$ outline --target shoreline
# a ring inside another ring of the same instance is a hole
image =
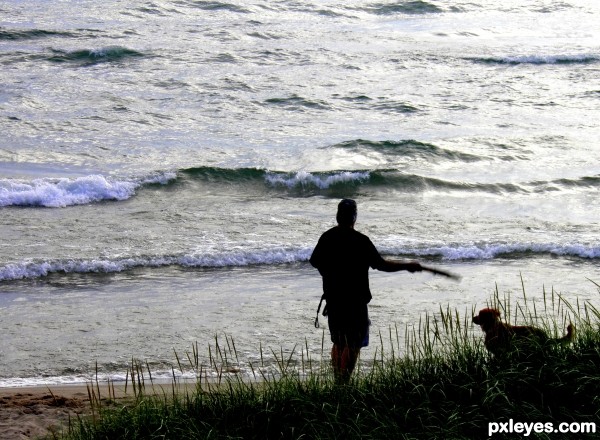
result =
[[[277,365],[270,349],[289,352],[296,346],[307,349],[314,360],[322,356],[323,334],[327,326],[326,320],[321,320],[322,328],[314,329],[315,312],[322,292],[321,280],[317,271],[307,267],[276,267],[206,273],[165,269],[120,275],[107,282],[94,279],[71,280],[68,276],[49,279],[39,283],[25,282],[3,286],[0,304],[6,311],[2,316],[4,350],[0,363],[3,379],[0,387],[52,386],[93,381],[97,371],[101,379],[124,381],[132,360],[149,363],[153,378],[171,381],[173,365],[179,370],[175,353],[180,356],[187,379],[189,362],[186,354],[198,350],[199,364],[211,368],[215,345],[234,341],[238,356],[228,358],[246,369],[250,362],[257,366],[262,346],[267,364]],[[596,266],[547,257],[528,260],[502,260],[482,262],[429,263],[434,266],[462,275],[461,283],[428,274],[391,274],[375,272],[370,276],[373,299],[369,306],[373,334],[389,335],[389,329],[411,327],[427,314],[433,315],[442,307],[449,307],[463,314],[485,307],[497,288],[501,295],[510,295],[514,303],[522,301],[524,285],[527,298],[542,303],[545,294],[558,293],[572,304],[598,300],[598,288],[588,280],[600,280],[600,271]],[[381,342],[374,337],[368,354],[374,351]],[[329,342],[325,333],[326,351]]]
[[[87,385],[63,385],[59,386],[29,386],[0,388],[0,440],[13,440],[32,439],[47,435],[53,432],[60,432],[67,427],[70,419],[92,413],[88,395]]]
[[[0,440],[13,440],[34,439],[42,437],[54,432],[59,433],[68,427],[69,420],[92,414],[92,407],[90,403],[88,388],[91,384],[65,384],[63,385],[42,385],[11,387],[0,387]],[[125,391],[125,384],[114,385],[114,391],[111,383],[110,399],[126,399],[135,397],[131,383]],[[172,383],[157,383],[145,388],[146,394],[162,394],[167,391],[172,392]],[[108,384],[98,385],[102,401],[109,398]],[[176,384],[179,392],[184,392],[196,386],[194,382]]]
[[[215,342],[215,335],[227,334],[242,357],[239,364],[254,360],[243,355],[247,351],[257,354],[260,347],[283,347],[289,352],[294,335],[304,335],[316,360],[322,353],[323,333],[326,329],[315,330],[313,324],[320,286],[314,273],[301,269],[297,270],[247,272],[239,269],[235,285],[230,283],[230,273],[218,273],[216,277],[204,277],[195,272],[158,272],[149,280],[137,281],[133,290],[126,279],[119,283],[93,285],[102,291],[102,296],[89,291],[84,285],[73,300],[77,310],[76,318],[65,319],[65,323],[73,323],[70,333],[65,331],[60,335],[67,351],[91,365],[94,358],[106,356],[105,352],[80,349],[86,341],[111,342],[110,336],[99,331],[129,323],[121,329],[124,338],[132,335],[132,329],[150,341],[157,341],[151,354],[136,349],[146,346],[137,341],[132,345],[111,345],[111,355],[131,358],[131,353],[124,350],[133,350],[136,358],[149,358],[164,354],[164,360],[174,351],[184,353],[191,347],[200,347],[201,362],[210,365],[205,353]],[[545,288],[549,296],[554,289],[573,304],[597,301],[598,289],[589,279],[598,279],[598,269],[587,265],[573,267],[568,261],[548,259],[495,261],[487,264],[457,263],[439,266],[464,275],[461,283],[448,282],[443,278],[426,275],[407,275],[400,278],[394,274],[379,273],[372,277],[372,288],[376,294],[369,309],[373,320],[373,343],[365,353],[366,358],[371,358],[380,342],[376,336],[380,331],[386,342],[391,323],[401,329],[418,323],[420,316],[437,314],[441,303],[468,315],[472,307],[484,306],[491,297],[495,279],[497,289],[517,302],[522,302],[524,284],[528,300],[543,305]],[[108,381],[73,383],[31,384],[0,386],[0,440],[35,439],[66,427],[70,418],[91,414],[88,386],[99,387],[102,400],[109,397]],[[75,325],[82,321],[93,323],[91,312],[101,310],[95,301],[99,299],[119,310],[128,310],[128,301],[133,297],[149,301],[147,310],[161,311],[156,321],[165,324],[149,328],[145,321],[131,326],[130,321],[104,314],[101,326],[91,326],[89,332],[83,333]],[[146,394],[172,395],[173,381],[163,377],[150,383],[146,380]],[[24,335],[22,326],[13,339],[7,338],[7,344],[18,351],[26,340],[30,345],[36,328]],[[110,382],[117,398],[134,397],[131,381],[125,394],[125,381]],[[176,308],[171,299],[173,275],[180,283]],[[28,307],[15,315],[24,323],[35,309]],[[206,316],[212,318],[209,322],[197,320],[197,310],[208,308]],[[177,384],[184,390],[191,384],[195,386],[195,380],[178,380]],[[156,291],[152,297],[140,294],[151,287]],[[65,338],[73,335],[81,339],[73,345]],[[152,332],[154,327],[167,331],[158,337]],[[41,303],[42,299],[32,295],[31,304]],[[202,289],[207,278],[211,278],[210,288]],[[563,278],[548,285],[546,280],[557,280],[559,272]],[[18,302],[19,309],[28,306],[28,302]],[[259,328],[261,333],[249,333],[249,329]],[[325,335],[325,348],[329,350],[329,340]],[[245,314],[241,316],[239,304],[243,305]],[[235,298],[236,307],[231,307],[231,298]],[[34,349],[46,350],[39,343]],[[28,352],[41,354],[27,346]],[[52,339],[57,334],[50,332],[48,338]],[[219,335],[222,347],[226,341]],[[244,282],[244,289],[236,290]],[[293,292],[304,292],[301,297]],[[124,307],[115,306],[120,301]]]

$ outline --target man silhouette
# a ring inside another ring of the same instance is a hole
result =
[[[390,261],[382,258],[369,238],[354,229],[357,216],[357,206],[355,200],[343,199],[338,205],[336,218],[338,225],[322,234],[310,258],[310,263],[319,270],[323,281],[323,288],[331,340],[333,344],[331,355],[334,374],[337,383],[348,383],[357,361],[361,348],[367,346],[369,341],[369,331],[368,304],[372,297],[370,290],[368,274],[370,268],[387,272],[406,271],[413,272],[425,270],[418,262],[406,262]]]

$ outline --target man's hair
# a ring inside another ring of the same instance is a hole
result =
[[[351,199],[342,199],[338,205],[338,209],[336,219],[339,225],[345,226],[349,226],[353,225],[356,221],[357,215],[357,205],[355,201]]]

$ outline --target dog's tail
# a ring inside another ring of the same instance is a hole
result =
[[[571,322],[567,327],[567,334],[561,338],[558,338],[556,341],[561,344],[567,344],[572,342],[575,338],[576,333],[576,329],[574,325]]]

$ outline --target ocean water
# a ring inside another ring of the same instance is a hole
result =
[[[219,345],[235,344],[238,370],[251,375],[249,364],[275,365],[279,356],[326,358],[329,345],[324,318],[320,330],[313,327],[322,281],[307,261],[321,233],[335,224],[335,207],[342,197],[356,198],[360,210],[356,228],[368,235],[387,258],[414,259],[461,274],[460,283],[427,274],[372,274],[372,345],[362,355],[371,358],[390,330],[418,324],[419,318],[449,306],[466,314],[490,300],[494,290],[520,298],[523,288],[534,302],[551,289],[574,302],[599,304],[600,260],[600,129],[600,4],[594,0],[360,1],[77,1],[3,0],[0,9],[0,386],[84,382],[97,373],[120,381],[134,358],[149,363],[156,377],[171,377],[176,361],[197,344],[202,357]],[[206,372],[217,375],[205,359]]]

